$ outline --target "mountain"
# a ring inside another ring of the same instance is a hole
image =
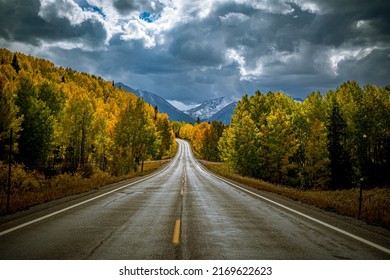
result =
[[[187,114],[196,120],[199,116],[200,121],[208,121],[212,116],[225,107],[230,104],[234,102],[232,99],[224,97],[220,97],[220,98],[205,101],[200,105],[196,107],[189,110],[183,111]]]
[[[122,83],[116,83],[115,86],[132,93],[140,97],[149,104],[154,107],[158,107],[159,112],[168,114],[170,120],[190,123],[194,124],[199,115],[200,121],[221,121],[225,124],[230,124],[230,119],[234,112],[237,102],[229,98],[223,97],[216,99],[206,101],[194,108],[185,111],[181,111],[168,102],[162,97],[154,93],[153,93],[139,89],[134,89]]]
[[[293,100],[297,102],[302,102],[300,103],[304,102],[304,99],[297,97],[293,97]]]
[[[209,120],[210,122],[215,121],[220,121],[226,125],[230,125],[230,120],[233,114],[234,114],[234,110],[237,105],[238,102],[236,101],[232,103],[231,103],[223,108],[212,116]]]
[[[149,104],[154,107],[157,106],[160,113],[164,113],[168,114],[169,119],[176,121],[182,122],[183,121],[189,123],[193,123],[196,121],[185,113],[181,111],[172,105],[162,97],[156,94],[146,91],[139,89],[134,89],[122,83],[116,83],[115,86],[122,89],[135,94],[140,97]]]

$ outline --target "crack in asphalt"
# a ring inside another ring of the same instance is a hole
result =
[[[104,238],[100,241],[98,245],[92,249],[85,259],[90,259],[93,254],[109,239],[110,239],[112,235],[113,235],[116,230],[114,227],[111,232]]]

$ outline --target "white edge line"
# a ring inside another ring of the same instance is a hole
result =
[[[260,198],[266,201],[276,205],[289,211],[315,222],[331,229],[345,235],[368,245],[375,248],[388,254],[390,254],[390,249],[387,248],[382,246],[360,237],[353,234],[331,225],[322,221],[300,212],[279,203],[258,194],[241,187],[231,182],[220,177],[215,175],[202,167],[197,163],[199,167],[214,177],[232,186],[250,194]]]
[[[175,158],[168,164],[168,165],[159,171],[158,171],[154,173],[150,174],[143,178],[141,178],[136,181],[125,185],[97,196],[84,201],[73,205],[52,213],[33,220],[27,222],[11,228],[0,232],[0,237],[7,234],[35,223],[46,219],[64,212],[79,206],[90,202],[118,191],[133,185],[144,181],[150,178],[163,172],[164,171],[171,165]]]

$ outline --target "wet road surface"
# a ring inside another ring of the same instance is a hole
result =
[[[364,259],[390,259],[390,233],[384,229],[365,225],[358,221],[328,213],[270,194],[263,193],[249,189],[251,193],[242,190],[240,185],[230,183],[211,174],[201,166],[193,156],[188,143],[178,140],[179,149],[177,154],[170,164],[154,174],[118,184],[92,194],[18,218],[3,220],[0,226],[0,259],[165,259]]]

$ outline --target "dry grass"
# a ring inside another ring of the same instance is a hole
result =
[[[161,161],[153,161],[145,163],[143,173],[139,172],[120,177],[114,177],[105,172],[99,171],[95,171],[90,178],[84,178],[79,174],[72,175],[68,174],[62,174],[47,180],[40,174],[36,172],[26,172],[22,165],[17,165],[13,166],[12,184],[10,206],[10,211],[14,212],[25,209],[35,205],[64,197],[89,191],[103,186],[108,184],[135,177],[140,176],[153,172],[169,160],[163,160]],[[358,207],[359,189],[333,191],[313,190],[304,190],[271,184],[260,180],[241,176],[233,173],[223,164],[214,164],[205,162],[204,165],[212,171],[221,175],[261,190],[267,191],[279,194],[295,200],[310,204],[326,210],[353,217],[357,217],[358,213]],[[363,196],[362,219],[368,223],[382,226],[390,229],[390,188],[376,188],[363,191]],[[6,214],[6,206],[7,166],[0,162],[0,215]]]
[[[132,173],[128,175],[119,177],[111,176],[109,173],[98,170],[94,172],[90,178],[85,178],[80,174],[77,173],[73,175],[69,174],[61,174],[49,179],[45,179],[43,175],[36,172],[27,172],[22,165],[14,165],[12,168],[12,186],[10,196],[10,212],[12,213],[46,202],[62,198],[68,196],[83,193],[113,183],[139,176],[143,176],[152,172],[159,168],[164,164],[168,162],[168,159],[159,161],[145,162],[143,172]],[[4,163],[0,162],[0,215],[6,214],[6,195],[8,168]]]
[[[224,164],[213,164],[203,163],[207,168],[212,171],[223,176],[252,187],[265,191],[276,193],[287,197],[294,200],[303,202],[320,208],[325,210],[334,212],[339,214],[357,218],[359,206],[359,190],[355,189],[331,191],[326,190],[302,190],[295,188],[277,185],[265,182],[261,180],[241,176],[234,173]],[[390,188],[375,188],[363,191],[362,212],[361,219],[368,223],[381,226],[390,229]]]

